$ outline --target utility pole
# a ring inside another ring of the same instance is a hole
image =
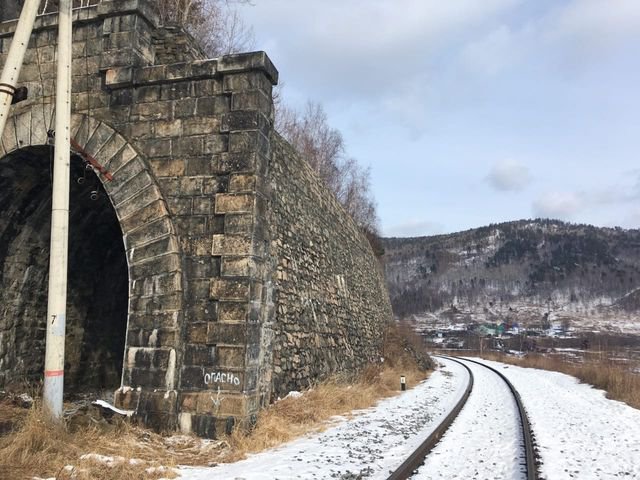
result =
[[[0,77],[0,136],[3,134],[16,88],[24,58],[26,52],[33,27],[38,11],[40,0],[26,0],[24,5],[11,43],[6,62]]]
[[[51,231],[48,302],[44,384],[44,407],[55,420],[62,417],[63,406],[64,360],[66,317],[69,207],[71,91],[72,41],[72,0],[60,0],[58,34],[55,140]]]

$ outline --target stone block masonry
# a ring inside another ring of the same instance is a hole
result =
[[[207,60],[184,31],[160,26],[152,2],[144,0],[108,1],[75,11],[72,134],[78,144],[113,174],[113,182],[100,177],[99,189],[105,199],[100,210],[83,207],[72,222],[72,241],[90,262],[76,262],[71,274],[81,279],[69,299],[75,318],[68,341],[67,387],[87,388],[85,372],[100,367],[106,372],[93,387],[114,388],[117,406],[134,410],[141,421],[160,430],[178,429],[212,438],[238,425],[254,422],[257,411],[274,398],[336,372],[356,370],[380,357],[384,322],[392,315],[376,259],[363,235],[302,159],[274,132],[272,90],[279,74],[263,51]],[[48,172],[47,132],[53,115],[55,65],[56,17],[48,14],[37,21],[19,84],[29,87],[29,99],[16,105],[0,143],[0,282],[0,385],[42,375],[47,246],[46,183]],[[15,22],[0,23],[0,63],[4,62]],[[105,292],[122,292],[121,308],[103,308]],[[113,217],[109,227],[95,228],[97,220]],[[108,383],[115,373],[121,376],[119,386]]]
[[[393,316],[381,269],[368,242],[332,194],[322,186],[306,161],[298,155],[286,141],[275,132],[272,137],[272,159],[269,174],[272,190],[270,207],[267,217],[271,238],[271,250],[276,316],[274,327],[272,384],[274,395],[285,395],[288,391],[313,384],[316,380],[338,372],[352,372],[379,361],[382,349],[384,324]]]

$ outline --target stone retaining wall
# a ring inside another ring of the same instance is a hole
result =
[[[272,161],[270,165],[269,178],[272,189],[268,215],[271,239],[271,253],[274,264],[274,301],[276,309],[273,350],[273,395],[285,395],[288,391],[307,387],[317,380],[338,372],[352,372],[380,359],[385,322],[393,317],[380,266],[373,253],[369,242],[334,197],[321,183],[306,161],[297,154],[286,141],[275,133],[272,138]]]

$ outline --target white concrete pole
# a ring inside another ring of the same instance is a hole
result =
[[[6,62],[0,77],[0,136],[2,135],[8,118],[10,109],[23,62],[24,58],[37,14],[40,0],[26,0],[24,5],[11,43]]]
[[[59,0],[59,21],[58,32],[56,109],[54,165],[52,207],[49,282],[44,385],[44,407],[53,418],[62,417],[64,370],[64,360],[66,316],[68,243],[70,159],[71,76],[72,54],[72,0]]]

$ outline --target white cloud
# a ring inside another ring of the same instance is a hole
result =
[[[411,219],[400,224],[396,224],[384,230],[384,237],[411,237],[432,235],[436,235],[444,232],[444,225],[439,223],[426,220]]]
[[[552,17],[553,22],[550,32],[551,36],[570,38],[591,47],[640,35],[640,3],[636,0],[573,0],[557,10]]]
[[[533,212],[535,217],[560,219],[565,220],[570,220],[585,207],[579,195],[572,192],[547,192],[533,202]]]
[[[507,25],[502,25],[490,32],[485,36],[466,45],[462,50],[460,55],[460,59],[464,66],[472,73],[489,76],[493,76],[498,74],[514,60],[516,51],[514,47],[515,39],[513,33]]]
[[[640,197],[640,172],[636,170],[625,171],[625,177],[614,183],[601,185],[576,191],[563,191],[547,192],[536,199],[533,203],[532,208],[535,216],[540,217],[582,221],[611,226],[617,225],[629,228],[640,228],[640,208],[638,204]]]
[[[486,178],[490,185],[495,189],[501,191],[522,191],[531,181],[531,175],[528,167],[521,163],[511,160],[505,160],[495,164]]]
[[[302,81],[308,89],[317,91],[319,95],[349,97],[350,101],[365,96],[379,98],[381,92],[396,90],[398,80],[409,81],[416,75],[422,76],[440,53],[488,24],[493,25],[504,13],[509,11],[523,0],[406,0],[402,2],[387,0],[328,0],[320,2],[304,2],[288,0],[274,0],[267,2],[256,2],[255,6],[242,8],[249,24],[255,25],[257,32],[286,31],[287,42],[281,40],[285,37],[273,33],[259,40],[268,47],[276,65],[286,70],[289,85]]]

